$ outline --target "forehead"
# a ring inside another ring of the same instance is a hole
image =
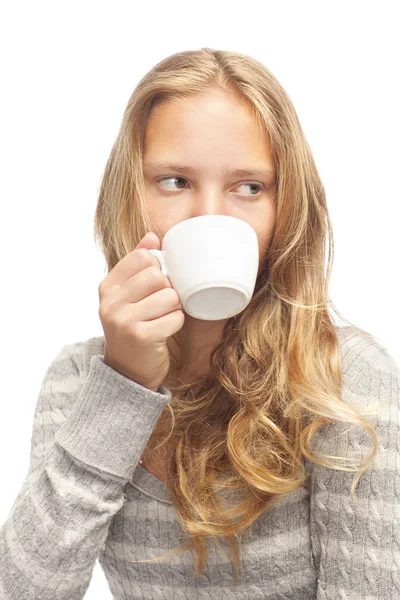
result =
[[[168,157],[182,164],[190,164],[198,160],[207,158],[208,163],[213,161],[224,162],[237,167],[244,163],[262,162],[264,167],[273,168],[273,163],[270,142],[267,132],[259,126],[252,109],[248,102],[231,93],[211,90],[191,97],[169,101],[154,108],[149,118],[146,129],[144,155],[148,161],[164,160]]]
[[[227,124],[233,125],[237,128],[257,125],[257,121],[253,113],[253,109],[248,101],[231,92],[215,89],[210,89],[198,94],[184,98],[172,99],[155,106],[151,113],[148,125],[161,122],[166,128],[173,121],[175,126],[182,128],[188,126],[192,128],[197,125],[213,124],[222,127]]]

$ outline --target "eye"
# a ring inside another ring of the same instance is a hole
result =
[[[184,181],[188,181],[186,179],[180,176],[166,176],[158,179],[157,181],[160,182],[164,180],[179,180],[180,182]],[[181,187],[180,189],[182,189]]]
[[[262,184],[258,183],[254,183],[250,182],[248,183],[244,183],[239,185],[238,187],[249,186],[251,186],[253,189],[254,191],[254,187],[262,188],[263,187]],[[249,194],[252,196],[256,196],[260,192],[260,188],[255,194]]]
[[[261,183],[251,182],[245,182],[247,183],[242,183],[238,185],[235,189],[241,187],[250,186],[254,192],[254,188],[259,188],[255,193],[249,194],[238,194],[244,196],[257,196],[260,192],[260,190],[264,187]],[[183,190],[185,186],[183,182],[187,182],[187,179],[178,175],[171,176],[165,176],[156,180],[160,183],[165,180],[174,180],[178,182],[178,188]],[[169,190],[172,191],[177,191],[175,190]]]

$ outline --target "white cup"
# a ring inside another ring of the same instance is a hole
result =
[[[228,318],[241,312],[249,303],[253,294],[259,266],[259,254],[257,234],[247,222],[235,217],[223,215],[204,215],[181,221],[168,230],[162,241],[162,250],[150,249],[149,251],[158,259],[162,272],[167,276],[178,295],[186,313],[197,319],[208,320],[219,320]]]

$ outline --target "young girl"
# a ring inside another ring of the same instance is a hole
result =
[[[186,599],[394,599],[400,597],[399,381],[399,365],[374,336],[352,325],[338,327],[329,312],[328,284],[333,260],[333,238],[324,189],[292,103],[274,75],[255,59],[238,53],[205,48],[176,54],[160,62],[139,82],[129,101],[103,177],[95,217],[95,231],[107,261],[108,273],[99,286],[99,314],[104,335],[65,345],[48,368],[38,398],[33,426],[29,472],[0,534],[0,597],[9,600],[78,600],[84,597],[98,558],[115,600]],[[222,321],[200,321],[185,313],[179,297],[149,249],[160,249],[165,232],[181,221],[208,214],[230,215],[247,222],[257,232],[260,266],[252,300],[240,314]]]

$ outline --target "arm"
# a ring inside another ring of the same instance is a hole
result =
[[[356,504],[350,500],[350,491],[355,473],[333,470],[313,464],[311,472],[311,532],[314,561],[318,575],[317,600],[394,600],[400,598],[400,376],[400,369],[386,349],[377,342],[354,345],[352,351],[347,350],[343,364],[345,390],[343,398],[351,403],[369,406],[379,403],[376,415],[366,417],[376,430],[379,444],[373,467],[362,476],[355,490]],[[365,458],[370,451],[371,436],[361,428],[335,423],[322,430],[322,446],[318,447],[323,453],[336,456]]]
[[[97,557],[104,546],[111,520],[124,503],[123,489],[137,464],[149,437],[164,407],[170,399],[170,392],[161,385],[158,392],[150,391],[120,374],[104,363],[101,355],[96,354],[90,358],[90,371],[86,377],[82,377],[82,355],[84,342],[64,346],[49,367],[42,384],[35,411],[28,473],[6,521],[0,529],[0,599],[5,600],[81,600],[87,591]]]

